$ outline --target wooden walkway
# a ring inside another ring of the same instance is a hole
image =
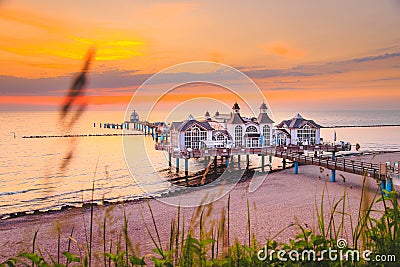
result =
[[[197,149],[190,151],[175,151],[167,144],[161,144],[159,143],[155,145],[155,149],[166,151],[174,158],[181,158],[185,159],[192,158],[215,157],[219,156],[224,157],[239,155],[245,155],[272,156],[303,164],[318,166],[332,170],[336,170],[371,177],[375,179],[385,179],[386,175],[381,173],[380,164],[372,163],[358,160],[348,159],[344,157],[324,157],[314,154],[316,152],[320,154],[321,151],[335,153],[341,151],[346,151],[350,149],[339,145],[298,146],[253,148],[230,148]],[[307,152],[315,152],[308,155],[304,154]]]
[[[341,157],[336,158],[335,160],[330,157],[329,158],[313,157],[297,154],[291,154],[289,155],[282,155],[283,157],[292,161],[309,165],[313,165],[323,167],[332,170],[336,170],[345,172],[350,173],[371,177],[375,179],[382,179],[386,176],[380,173],[380,165],[368,162],[359,161],[348,159]]]

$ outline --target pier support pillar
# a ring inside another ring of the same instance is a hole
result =
[[[386,189],[386,180],[381,180],[381,189],[382,191]]]
[[[294,174],[298,174],[299,163],[296,161],[294,163]]]
[[[286,167],[286,159],[282,159],[283,169],[287,168]]]
[[[246,168],[248,168],[249,164],[249,156],[247,153],[246,158]]]
[[[206,168],[209,166],[210,162],[210,156],[206,156],[205,159],[205,163],[204,163]]]
[[[189,161],[186,157],[185,162],[185,176],[187,177],[189,173],[188,169],[189,171]]]
[[[241,169],[241,156],[240,155],[236,156],[239,158],[237,160],[238,164],[238,168]]]
[[[217,156],[215,156],[213,161],[215,162],[213,162],[214,166],[215,171],[217,168]]]
[[[179,158],[176,158],[176,165],[175,163],[176,167],[176,171],[178,174],[179,170]]]
[[[155,136],[155,142],[158,143],[158,133],[156,133]]]
[[[152,126],[151,131],[152,138],[154,141],[154,128]]]
[[[229,156],[226,156],[226,158],[225,163],[227,167],[229,164]]]
[[[333,182],[337,181],[336,180],[336,170],[331,170],[331,177],[330,181]]]
[[[388,178],[387,177],[386,184],[386,189],[389,193],[390,192],[392,191],[392,179]]]
[[[169,164],[169,168],[173,167],[172,166],[172,155],[170,152],[168,156]]]
[[[261,157],[262,172],[264,173],[265,171],[265,157],[263,154]]]

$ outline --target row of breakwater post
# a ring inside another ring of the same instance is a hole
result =
[[[168,142],[169,138],[169,134],[167,130],[168,128],[164,122],[157,122],[153,123],[145,121],[126,121],[120,124],[116,123],[103,122],[98,124],[99,128],[112,129],[132,130],[141,132],[141,135],[150,136],[151,134],[152,139],[157,143],[161,143]],[[98,126],[94,121],[93,126],[94,127]]]

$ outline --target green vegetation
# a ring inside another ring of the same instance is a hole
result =
[[[123,217],[124,223],[122,231],[122,238],[116,234],[115,238],[106,236],[107,224],[107,212],[103,221],[103,252],[92,251],[93,221],[93,208],[90,209],[90,221],[89,230],[86,234],[86,244],[78,244],[74,237],[74,231],[72,227],[68,242],[67,251],[60,251],[60,228],[57,223],[58,242],[56,255],[51,255],[37,246],[36,241],[39,233],[36,231],[33,238],[31,251],[19,254],[17,258],[10,258],[0,266],[118,266],[143,266],[147,265],[164,266],[340,266],[397,266],[395,259],[400,259],[400,233],[399,226],[400,212],[396,192],[377,192],[371,200],[366,190],[364,177],[364,184],[362,192],[359,210],[354,229],[345,229],[344,224],[346,219],[353,221],[352,215],[346,212],[346,193],[337,201],[333,205],[329,212],[325,213],[324,192],[320,205],[316,205],[317,226],[314,230],[307,229],[299,224],[287,226],[283,231],[291,227],[297,227],[299,233],[287,243],[278,243],[275,239],[259,241],[251,230],[251,215],[248,200],[247,205],[246,242],[240,242],[236,240],[230,244],[230,196],[227,202],[226,209],[222,210],[218,219],[212,219],[213,205],[204,205],[197,208],[190,220],[190,224],[185,226],[185,218],[181,213],[181,209],[177,207],[177,214],[171,222],[168,242],[162,242],[150,204],[147,203],[152,219],[151,225],[143,222],[147,232],[154,246],[153,251],[140,255],[131,243],[129,236],[129,224],[124,211]],[[343,254],[349,253],[356,249],[360,251],[371,250],[370,263],[360,257],[360,261],[344,260],[330,261],[328,257],[318,261],[309,261],[302,259],[298,261],[281,261],[273,251],[284,250],[288,253],[294,249],[300,253],[311,250],[315,251],[317,260],[324,250],[338,249],[337,241],[341,236],[352,236],[352,242],[342,250]],[[382,262],[372,261],[376,255],[395,255],[391,262]],[[373,209],[375,203],[383,203],[384,211],[377,211]],[[77,254],[71,253],[74,243],[76,248]],[[260,260],[258,256],[266,256],[264,261]],[[266,248],[260,255],[259,250]]]

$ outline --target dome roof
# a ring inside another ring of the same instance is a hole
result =
[[[137,112],[136,111],[135,109],[131,114],[130,119],[131,122],[135,122],[139,121],[139,116]]]

